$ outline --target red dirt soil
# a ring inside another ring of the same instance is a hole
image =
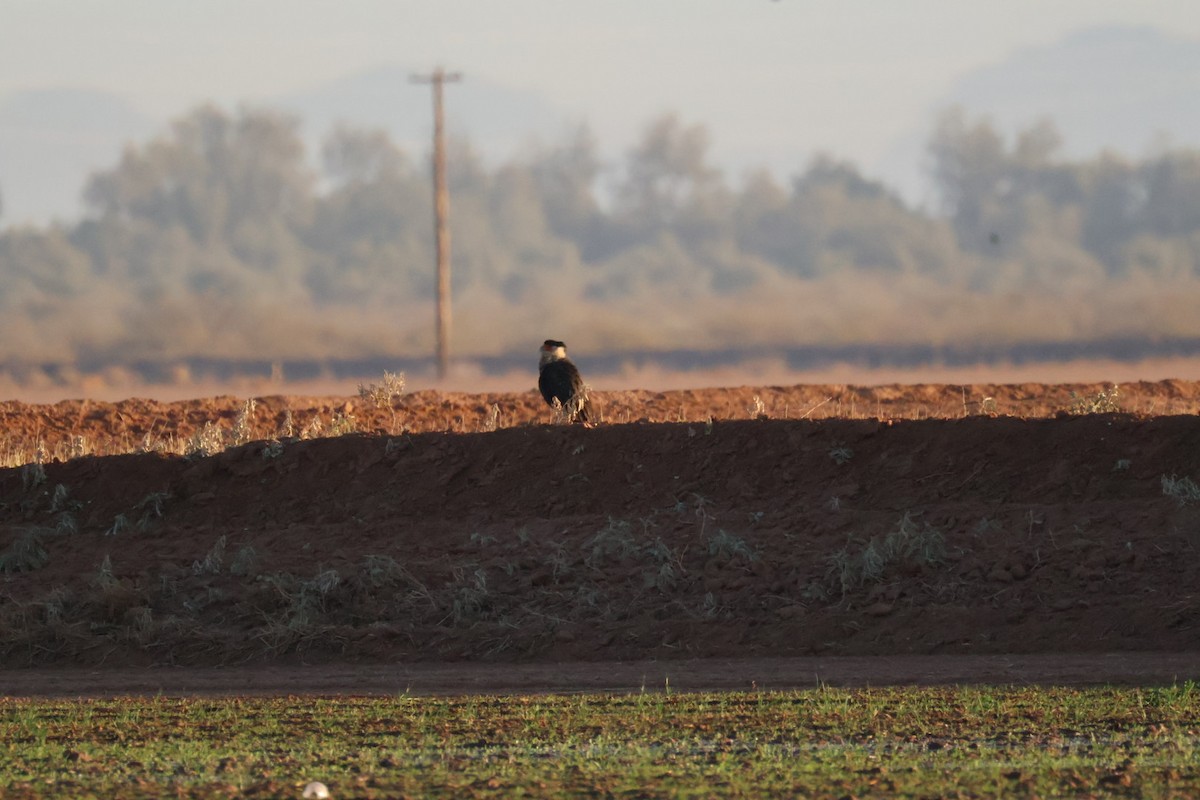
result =
[[[598,427],[547,425],[551,415],[535,393],[483,395],[416,393],[380,409],[359,398],[262,398],[245,424],[255,441],[206,457],[122,450],[181,446],[209,421],[230,430],[245,403],[238,399],[0,404],[10,452],[98,453],[0,471],[0,565],[0,687],[7,692],[153,690],[244,686],[374,691],[605,688],[691,681],[693,687],[958,680],[1166,681],[1200,677],[1200,502],[1165,494],[1163,478],[1200,478],[1200,382],[1122,384],[1116,401],[1126,413],[1075,414],[1111,388],[1103,385],[809,386],[604,393]],[[359,433],[330,438],[286,438],[289,411],[292,432],[352,416]]]

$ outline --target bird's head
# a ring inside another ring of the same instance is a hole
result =
[[[544,365],[553,361],[567,359],[566,346],[564,342],[557,340],[547,339],[540,348],[539,355],[539,364]]]

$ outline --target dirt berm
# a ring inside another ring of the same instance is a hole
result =
[[[1041,418],[742,420],[573,426],[526,425],[478,433],[436,432],[254,442],[206,458],[145,454],[86,457],[0,471],[0,664],[10,669],[48,664],[130,666],[458,661],[533,662],[834,655],[1155,652],[1200,652],[1200,474],[1200,418],[1095,414]]]

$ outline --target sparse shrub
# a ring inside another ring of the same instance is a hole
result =
[[[185,449],[185,456],[195,458],[207,457],[223,451],[224,447],[224,437],[220,427],[208,420],[203,427],[194,432]]]
[[[382,382],[378,385],[373,383],[366,386],[359,384],[358,389],[359,396],[373,407],[382,409],[386,407],[391,413],[391,423],[390,432],[395,434],[397,423],[395,401],[403,394],[405,387],[405,377],[403,373],[392,373],[384,370]]]
[[[368,385],[358,384],[358,395],[373,406],[379,408],[391,407],[397,398],[403,394],[405,387],[405,377],[403,373],[392,373],[384,370],[382,382],[378,385],[373,383]]]
[[[552,398],[551,402],[552,414],[552,424],[570,424],[576,421],[585,408],[590,404],[591,385],[584,384],[580,391],[570,398],[564,406],[557,398]]]
[[[253,418],[256,407],[256,400],[252,398],[246,400],[235,419],[229,439],[232,446],[240,446],[252,440],[253,436]]]
[[[1100,391],[1095,395],[1088,397],[1081,396],[1074,392],[1071,393],[1072,402],[1068,412],[1074,415],[1109,413],[1116,413],[1122,410],[1119,404],[1119,387],[1114,384],[1109,391]]]

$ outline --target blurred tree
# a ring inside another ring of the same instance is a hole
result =
[[[285,238],[309,222],[314,179],[304,164],[302,144],[297,134],[297,120],[275,112],[243,109],[235,116],[207,105],[174,122],[171,133],[140,147],[128,146],[116,168],[93,175],[84,191],[85,202],[102,216],[144,221],[162,229],[181,225],[202,247],[228,247],[254,266],[277,269],[290,248]]]
[[[341,124],[334,128],[322,144],[321,153],[324,174],[337,189],[347,186],[399,180],[412,175],[412,167],[407,157],[394,143],[387,132],[381,129],[364,130]]]
[[[740,303],[787,303],[783,298],[832,298],[825,304],[860,303],[871,319],[913,320],[909,337],[946,336],[963,308],[997,308],[995,330],[1021,329],[1014,336],[1071,336],[1081,331],[1124,330],[1121,320],[1090,312],[1014,323],[996,297],[1121,296],[1122,288],[1136,283],[1145,308],[1161,293],[1177,300],[1200,272],[1200,152],[1165,150],[1141,161],[1108,155],[1076,162],[1063,160],[1055,126],[1042,121],[1006,140],[989,122],[953,108],[940,118],[928,146],[945,216],[908,207],[896,193],[843,160],[818,154],[788,183],[761,169],[732,189],[708,160],[708,131],[671,115],[652,120],[618,166],[603,163],[591,131],[580,125],[550,147],[531,147],[518,159],[488,164],[463,138],[450,142],[451,225],[454,233],[454,289],[476,316],[460,329],[490,353],[512,346],[496,333],[527,339],[544,309],[620,340],[669,347],[692,341],[701,324],[715,342],[734,329],[739,341],[754,341],[792,324],[790,308],[742,323]],[[11,227],[0,234],[0,306],[11,341],[0,348],[112,358],[177,357],[182,353],[339,353],[345,341],[360,351],[390,347],[364,319],[390,329],[398,315],[418,316],[433,288],[431,188],[425,159],[411,158],[382,131],[335,127],[322,143],[316,172],[307,167],[294,119],[264,109],[227,112],[207,105],[184,116],[162,135],[128,147],[116,165],[95,175],[85,189],[90,215],[72,228]],[[836,307],[822,312],[822,341],[861,340],[879,326],[848,330]],[[410,331],[394,340],[416,348],[423,339]]]
[[[1110,275],[1124,274],[1128,265],[1124,258],[1124,246],[1135,235],[1144,213],[1146,189],[1137,169],[1124,160],[1110,154],[1104,154],[1093,163],[1084,165],[1079,169],[1080,177],[1085,186],[1082,210],[1081,244],[1105,265]]]
[[[342,125],[331,132],[322,145],[323,172],[332,189],[316,201],[311,225],[303,236],[311,251],[305,282],[316,299],[323,303],[395,302],[405,298],[432,294],[432,220],[429,181],[415,171],[408,157],[399,149],[385,131],[352,129]]]
[[[1075,209],[1086,201],[1079,169],[1053,160],[1062,142],[1052,122],[1042,121],[1019,133],[1011,150],[987,118],[971,123],[961,108],[955,107],[944,112],[935,128],[929,147],[932,174],[940,192],[944,209],[950,214],[960,246],[990,258],[1009,258],[1018,252],[1024,236],[1063,236],[1075,246],[1081,239],[1083,226],[1075,221],[1080,216]]]
[[[24,226],[10,229],[0,236],[0,308],[8,312],[28,314],[36,317],[46,312],[58,302],[72,298],[84,296],[95,287],[88,256],[72,245],[64,230],[56,227],[43,231]]]
[[[936,124],[928,146],[932,176],[941,197],[943,208],[951,217],[960,242],[972,249],[981,249],[989,242],[994,242],[998,232],[993,229],[990,217],[997,206],[1002,204],[1011,187],[1006,179],[1007,159],[1003,140],[987,119],[970,124],[962,107],[952,107],[943,113]]]
[[[1178,151],[1166,153],[1145,163],[1141,170],[1145,196],[1142,213],[1147,233],[1167,238],[1184,237],[1200,230],[1200,151]]]
[[[601,165],[594,136],[586,125],[581,125],[569,132],[564,142],[556,147],[534,151],[529,165],[550,231],[556,236],[575,242],[583,259],[589,261],[602,259],[611,253],[607,218],[600,208],[595,192]]]
[[[675,230],[684,241],[718,238],[729,233],[728,214],[731,210],[731,199],[718,171],[706,161],[710,135],[702,125],[683,126],[676,114],[668,114],[648,125],[639,144],[631,150],[626,160],[624,179],[617,187],[615,215],[630,243],[644,242],[663,230]]]

